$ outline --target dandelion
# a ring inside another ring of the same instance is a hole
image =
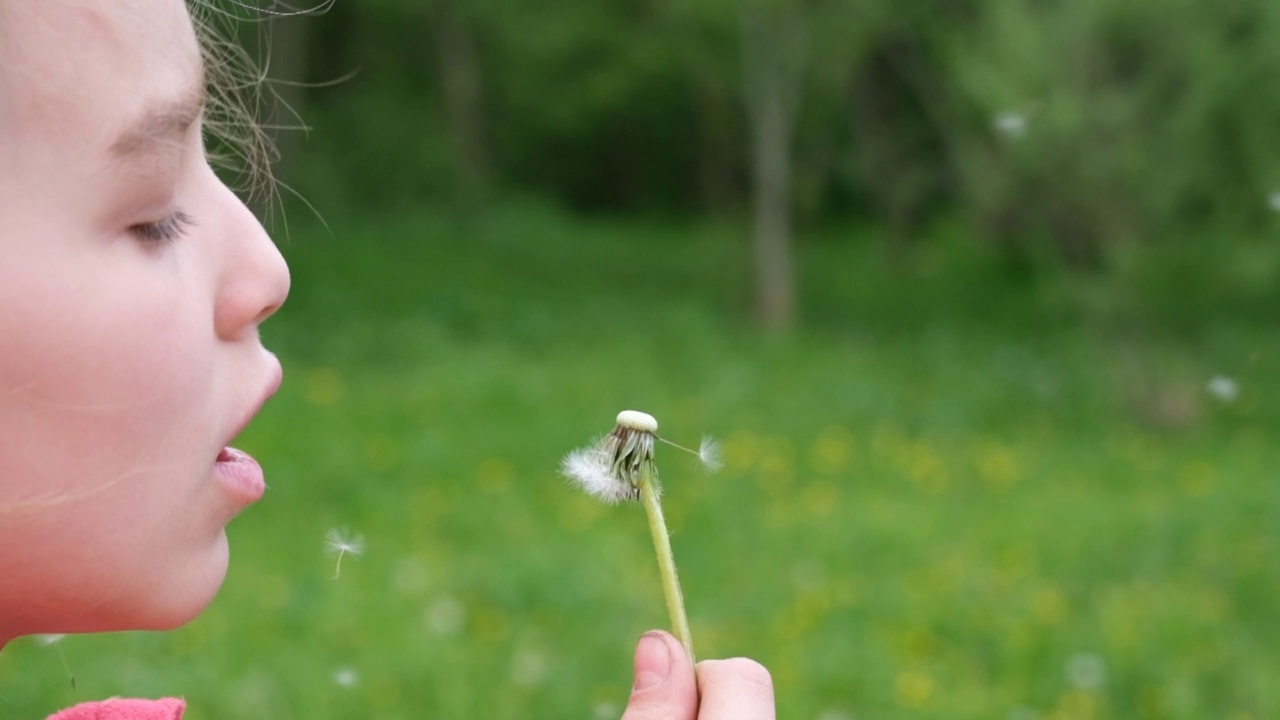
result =
[[[1233,402],[1238,398],[1239,390],[1237,382],[1232,378],[1222,375],[1217,375],[1210,379],[1206,387],[1207,392],[1218,400],[1224,403],[1229,403]]]
[[[332,579],[337,580],[340,576],[341,559],[347,554],[358,556],[364,552],[364,537],[359,534],[349,534],[345,529],[341,530],[335,528],[329,530],[326,534],[325,545],[328,552],[337,556],[334,575]]]
[[[626,410],[618,414],[615,427],[610,433],[590,446],[570,452],[562,461],[561,472],[590,495],[610,504],[640,499],[645,508],[656,553],[666,601],[674,633],[680,639],[691,661],[694,657],[689,627],[668,534],[660,503],[660,488],[654,458],[655,442],[662,442],[697,456],[704,467],[711,472],[721,467],[718,445],[709,438],[704,438],[698,450],[693,450],[657,436],[658,424],[654,417],[640,411]]]

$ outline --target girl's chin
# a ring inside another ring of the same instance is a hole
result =
[[[220,530],[212,546],[200,558],[183,561],[178,566],[178,571],[170,577],[156,580],[156,586],[144,590],[133,603],[138,609],[137,614],[129,618],[128,627],[116,627],[109,630],[172,630],[190,622],[206,609],[216,596],[225,578],[229,557],[229,547],[225,532]]]

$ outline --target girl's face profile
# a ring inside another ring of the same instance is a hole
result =
[[[221,582],[228,559],[224,525],[261,490],[225,468],[236,457],[225,449],[279,383],[280,365],[259,343],[258,326],[284,301],[290,283],[285,263],[257,221],[208,167],[202,144],[203,73],[198,42],[184,0],[42,0],[0,6],[0,548],[0,646],[17,634],[170,627],[189,620],[209,601]]]

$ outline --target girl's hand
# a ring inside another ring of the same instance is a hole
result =
[[[697,678],[683,648],[672,635],[660,631],[652,631],[641,637],[636,651],[634,688],[622,720],[774,720],[775,713],[772,681],[768,671],[761,664],[749,659],[708,660],[698,663]]]

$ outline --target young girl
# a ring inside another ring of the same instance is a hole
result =
[[[228,561],[227,522],[264,493],[263,472],[252,458],[229,445],[281,383],[281,365],[259,342],[259,326],[281,306],[291,284],[285,262],[251,213],[210,169],[201,140],[206,83],[199,42],[184,0],[0,0],[0,646],[24,634],[173,628],[191,620],[210,602],[222,582]],[[702,662],[696,674],[673,637],[657,632],[642,636],[636,652],[633,691],[624,719],[757,720],[774,717],[771,681],[762,666],[745,659]],[[176,718],[182,714],[181,700],[92,702],[57,714],[54,718]]]

